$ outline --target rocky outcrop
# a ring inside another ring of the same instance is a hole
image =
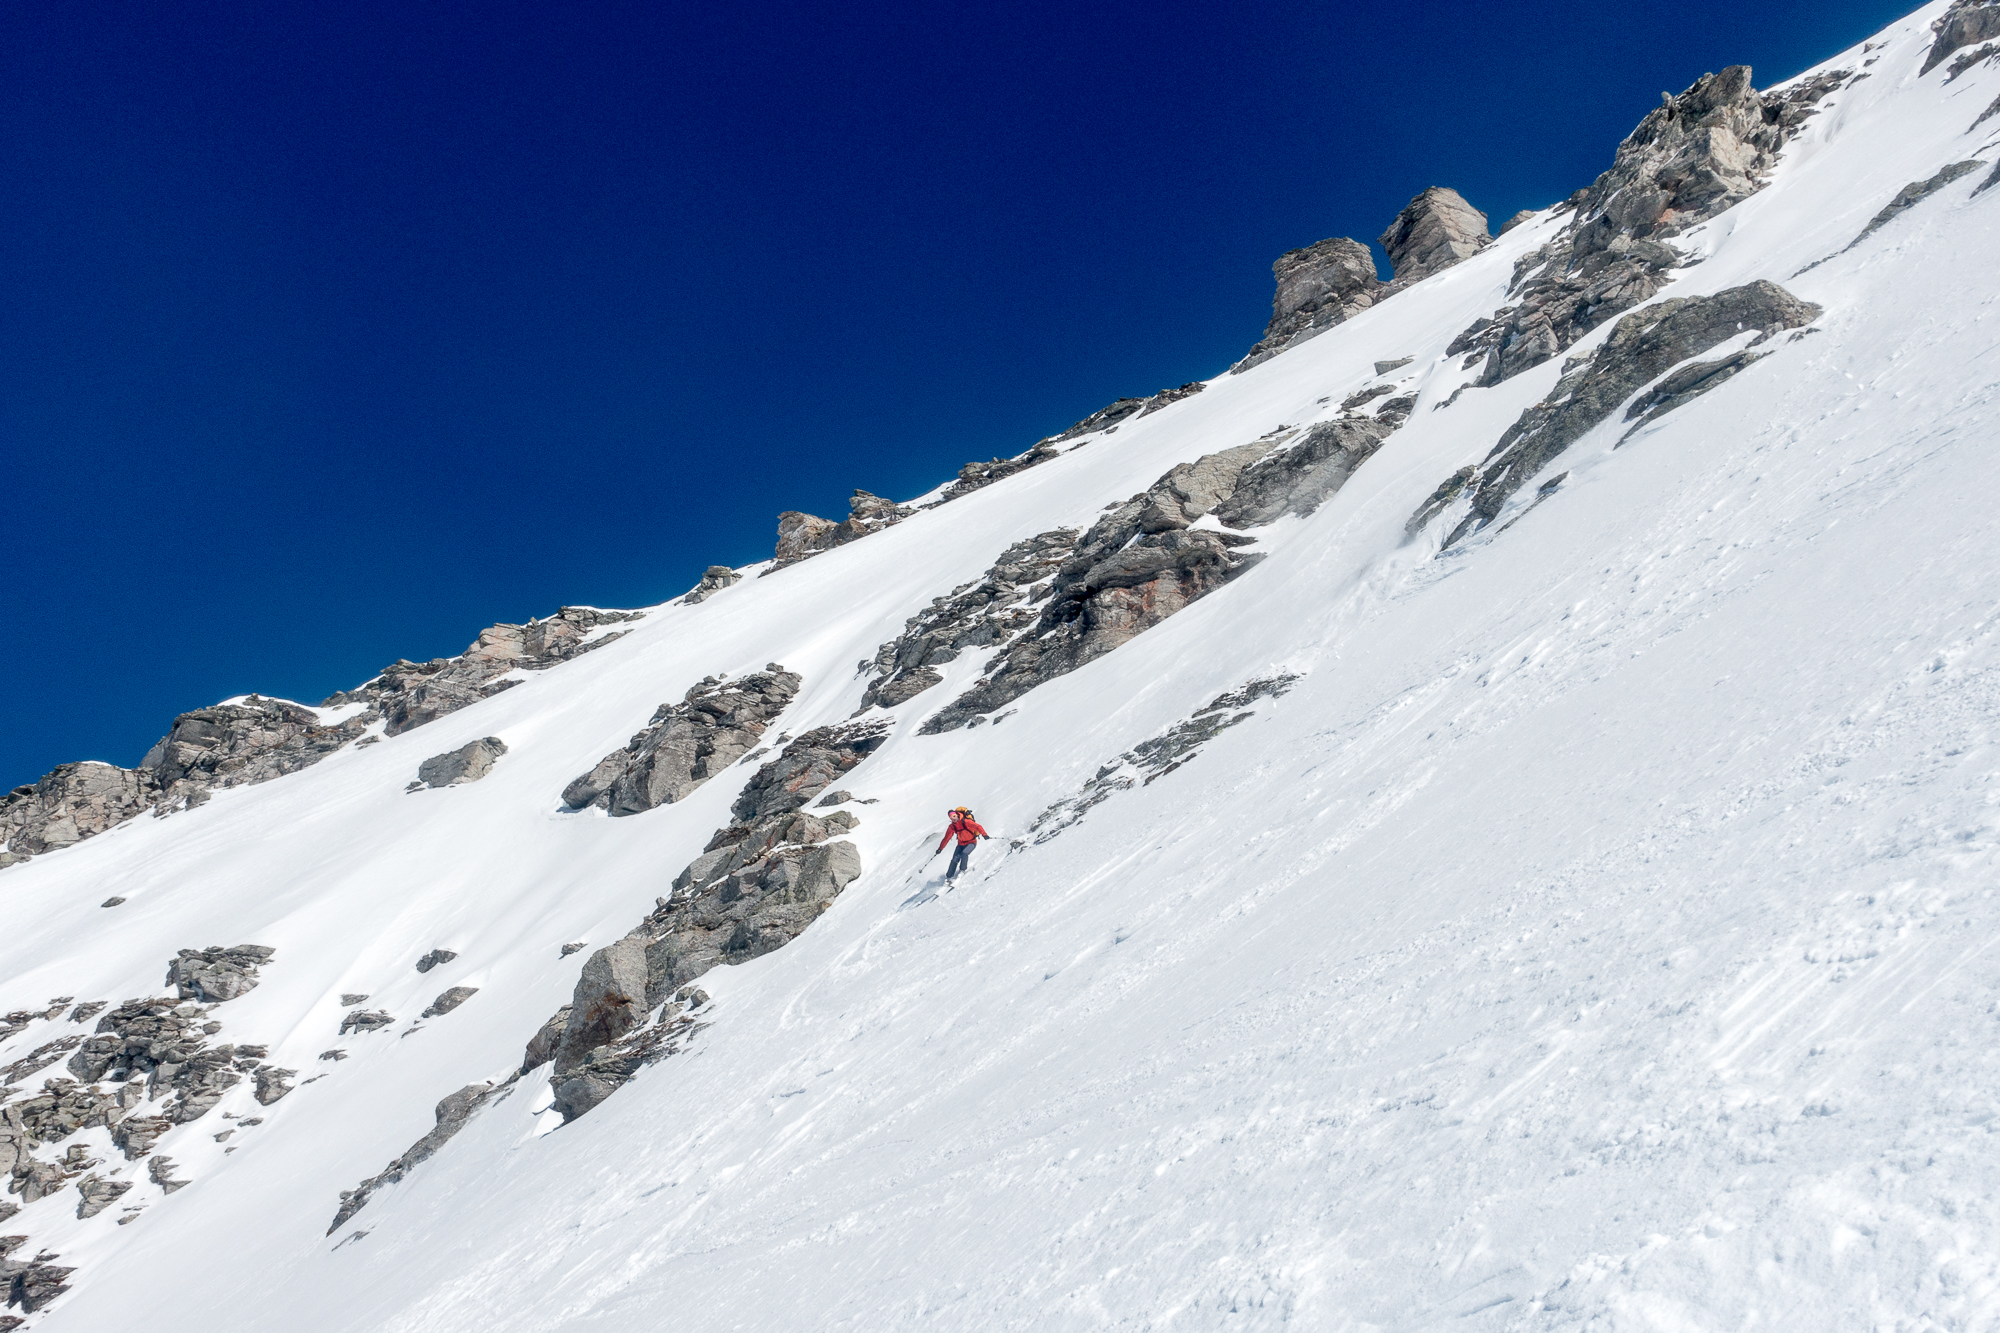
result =
[[[646,1020],[647,942],[628,936],[593,953],[584,965],[572,999],[569,1016],[554,1055],[555,1073],[560,1076],[571,1071],[594,1049],[617,1040]]]
[[[696,587],[679,599],[682,605],[694,605],[700,603],[721,590],[741,581],[742,576],[729,566],[714,565],[709,567]]]
[[[572,1005],[564,1005],[552,1016],[526,1045],[520,1072],[526,1074],[551,1061],[567,1027],[568,1017],[572,1010]]]
[[[178,997],[130,1000],[109,1009],[102,1001],[78,1005],[69,1016],[79,1024],[101,1014],[93,1034],[62,1039],[74,1078],[46,1078],[39,1092],[0,1105],[0,1177],[11,1194],[30,1204],[77,1184],[76,1218],[83,1222],[106,1211],[133,1187],[134,1181],[118,1179],[121,1169],[99,1172],[103,1162],[85,1145],[72,1143],[59,1159],[38,1158],[36,1150],[99,1127],[128,1160],[144,1159],[170,1129],[204,1117],[244,1076],[256,1076],[260,1101],[276,1101],[292,1071],[268,1068],[263,1045],[207,1045],[223,1026],[212,1017],[215,1006],[248,992],[275,951],[261,946],[181,950],[168,966],[167,981],[179,991]],[[12,1283],[13,1302],[31,1309],[60,1291],[72,1269],[50,1267],[55,1256],[45,1252],[26,1264],[7,1259],[10,1238],[0,1239],[0,1274]],[[149,1177],[169,1194],[187,1182],[171,1179],[171,1162],[153,1163]],[[43,1013],[9,1014],[7,1026],[18,1033],[17,1018],[53,1019],[69,1005],[66,997]],[[127,1206],[121,1224],[136,1217],[141,1209]],[[0,1205],[0,1219],[17,1209]],[[151,1103],[156,1113],[137,1114]]]
[[[339,1035],[345,1036],[351,1033],[367,1033],[383,1030],[393,1025],[395,1017],[384,1010],[371,1011],[358,1009],[345,1014],[339,1026]]]
[[[833,521],[799,511],[785,511],[778,516],[777,539],[773,558],[781,565],[794,563],[833,545],[830,534],[838,525]]]
[[[77,1270],[72,1267],[61,1267],[49,1262],[56,1255],[38,1256],[34,1262],[22,1263],[7,1261],[0,1265],[0,1271],[11,1272],[7,1303],[10,1308],[18,1306],[26,1313],[35,1313],[69,1289],[66,1279]]]
[[[730,681],[710,676],[689,689],[679,704],[660,704],[645,728],[564,789],[561,800],[572,810],[596,806],[614,816],[628,816],[681,800],[755,748],[800,688],[803,679],[774,662],[764,671]]]
[[[1190,530],[1190,525],[1230,498],[1245,470],[1288,443],[1299,432],[1290,429],[1168,470],[1154,485],[1103,515],[1054,574],[1052,588],[1037,619],[1016,636],[977,684],[923,724],[921,734],[936,734],[972,724],[1039,685],[1095,660],[1225,583],[1255,561],[1235,552],[1252,539],[1206,530]]]
[[[1536,215],[1536,210],[1523,209],[1508,218],[1502,225],[1498,234],[1503,236],[1515,228],[1533,219]]]
[[[1342,487],[1357,469],[1405,419],[1406,411],[1400,412],[1385,403],[1375,416],[1350,416],[1314,425],[1301,438],[1259,458],[1239,474],[1231,494],[1214,509],[1217,520],[1229,528],[1248,529],[1266,525],[1286,516],[1307,517]]]
[[[1145,398],[1120,397],[1109,405],[1085,417],[1043,443],[1063,443],[1090,434],[1113,430],[1124,421],[1141,413],[1149,401]]]
[[[1272,264],[1276,285],[1272,316],[1262,337],[1230,371],[1239,374],[1373,306],[1382,286],[1371,250],[1362,242],[1339,236],[1282,255]]]
[[[266,946],[243,945],[227,948],[215,946],[202,950],[181,950],[168,967],[165,984],[176,987],[180,999],[213,1004],[237,998],[255,988],[260,979],[259,968],[275,955],[276,949]]]
[[[159,816],[202,805],[214,790],[264,782],[309,767],[345,745],[363,739],[376,722],[392,736],[496,693],[511,683],[500,678],[517,669],[543,670],[622,637],[621,633],[588,638],[600,626],[636,619],[640,614],[567,607],[548,619],[489,628],[461,657],[420,664],[400,660],[358,690],[331,695],[319,708],[366,707],[334,723],[322,723],[320,712],[294,703],[255,696],[180,715],[134,770],[96,762],[61,765],[37,782],[14,789],[0,801],[0,868],[86,839],[149,810]]]
[[[717,965],[739,963],[780,948],[803,932],[862,870],[854,844],[834,840],[859,822],[844,810],[822,818],[805,812],[808,804],[877,749],[888,735],[885,724],[849,724],[807,731],[756,771],[731,807],[732,823],[715,834],[702,855],[680,873],[670,894],[627,937],[593,954],[585,966],[556,1041],[549,1042],[550,1020],[524,1053],[524,1069],[538,1066],[549,1051],[556,1108],[571,1120],[599,1104],[638,1069],[675,1051],[699,1025],[687,1015],[707,999],[693,1000],[688,984]]]
[[[441,993],[431,1004],[422,1011],[421,1017],[426,1018],[438,1017],[451,1012],[477,993],[479,988],[466,986],[454,986]]]
[[[1847,248],[1851,249],[1901,214],[1955,181],[1977,170],[1986,164],[1976,160],[1967,160],[1948,165],[1927,179],[1906,184],[1890,202],[1881,209]],[[1995,6],[1995,12],[2000,14],[2000,6]]]
[[[1094,433],[1111,433],[1127,420],[1145,416],[1200,393],[1206,388],[1206,382],[1191,382],[1142,398],[1121,397],[1106,407],[1080,420],[1059,434],[1041,442],[1037,449],[1055,443],[1062,443]]]
[[[376,1190],[402,1180],[410,1170],[431,1157],[470,1120],[476,1111],[511,1094],[517,1075],[511,1075],[500,1084],[480,1083],[469,1085],[441,1100],[434,1110],[435,1126],[377,1175],[361,1182],[354,1190],[341,1192],[341,1203],[326,1233],[330,1235],[362,1209]]]
[[[1002,644],[1039,618],[1032,606],[1052,592],[1051,579],[1074,552],[1079,533],[1067,528],[1041,533],[1007,547],[980,579],[959,586],[907,621],[903,634],[881,646],[872,660],[861,663],[861,672],[872,675],[858,712],[874,707],[893,708],[943,680],[936,668],[957,659],[965,650]]]
[[[1370,247],[1352,238],[1334,237],[1283,255],[1272,265],[1276,285],[1272,317],[1261,340],[1230,370],[1232,374],[1243,372],[1347,320],[1432,275],[1470,256],[1491,243],[1486,216],[1451,188],[1433,186],[1413,198],[1379,239],[1390,257],[1393,274],[1391,282],[1380,280]]]
[[[413,789],[421,787],[438,788],[476,782],[488,774],[499,757],[507,753],[507,746],[500,738],[488,736],[468,743],[454,750],[431,757],[419,765],[416,783],[412,784]]]
[[[61,765],[35,783],[16,788],[0,801],[0,834],[6,850],[0,850],[0,866],[10,865],[36,854],[65,847],[109,829],[147,808],[156,792],[139,773],[96,761]]]
[[[922,507],[930,509],[1061,456],[1063,451],[1055,446],[1096,432],[1113,433],[1127,420],[1144,417],[1198,394],[1207,387],[1205,382],[1195,381],[1142,398],[1120,398],[1054,436],[1042,440],[1026,453],[1012,458],[970,462],[961,467],[956,480],[947,486],[938,499]]]
[[[1048,441],[1042,441],[1026,453],[1011,459],[995,458],[987,462],[969,462],[959,469],[957,480],[947,486],[935,504],[943,504],[1028,469],[1061,456],[1061,452]]]
[[[100,1213],[113,1204],[133,1187],[133,1182],[117,1180],[99,1176],[93,1172],[85,1176],[78,1183],[79,1201],[76,1213],[77,1220],[85,1220]]]
[[[1491,242],[1486,214],[1474,208],[1453,189],[1433,186],[1415,196],[1377,240],[1389,257],[1395,282],[1403,286],[1427,277],[1472,256]]]
[[[1446,548],[1494,520],[1508,499],[1550,461],[1671,370],[1746,331],[1759,330],[1758,343],[1781,330],[1804,327],[1820,314],[1820,307],[1800,301],[1772,283],[1761,281],[1700,298],[1664,300],[1623,317],[1603,345],[1566,363],[1564,376],[1544,400],[1528,408],[1503,436],[1473,476],[1448,480],[1411,518],[1413,532],[1470,490],[1471,508],[1443,543]],[[1726,380],[1742,363],[1687,367],[1629,406],[1627,419],[1671,409]]]
[[[162,1155],[155,1155],[148,1161],[148,1174],[151,1181],[160,1187],[165,1194],[172,1194],[190,1182],[173,1178],[176,1169],[172,1158]]]
[[[273,1104],[295,1090],[289,1082],[299,1071],[264,1065],[255,1070],[254,1098],[261,1105],[268,1106]]]
[[[1147,399],[1138,414],[1142,418],[1173,404],[1203,392],[1207,386],[1206,382],[1196,381],[1183,384],[1177,388],[1164,390]]]
[[[421,957],[415,964],[416,971],[421,974],[426,973],[436,967],[453,960],[460,955],[455,951],[439,948],[433,948]]]
[[[1469,354],[1485,362],[1478,383],[1493,386],[1559,355],[1609,319],[1649,301],[1666,285],[1681,256],[1666,240],[1722,212],[1760,189],[1783,144],[1826,95],[1844,85],[1852,71],[1838,71],[1802,82],[1781,94],[1761,96],[1752,85],[1750,67],[1736,66],[1703,77],[1679,96],[1667,95],[1618,148],[1612,167],[1568,202],[1573,220],[1560,234],[1517,262],[1510,292],[1518,300],[1465,329],[1447,348],[1447,355]]]
[[[472,1084],[438,1103],[435,1127],[381,1173],[344,1192],[328,1235],[352,1218],[382,1186],[399,1180],[443,1146],[480,1108],[508,1094],[518,1077],[551,1064],[552,1105],[568,1122],[598,1106],[643,1067],[676,1053],[705,1025],[695,1014],[710,1002],[690,981],[717,965],[738,963],[780,947],[803,931],[860,872],[859,854],[851,843],[826,841],[859,822],[842,810],[824,819],[804,813],[806,804],[877,749],[886,735],[885,726],[849,725],[815,729],[796,739],[752,776],[732,807],[733,824],[717,832],[704,855],[682,872],[673,891],[629,935],[592,953],[581,971],[571,1003],[556,1011],[527,1044],[521,1067],[500,1085]]]
[[[23,1056],[0,1068],[0,1086],[10,1086],[55,1063],[81,1044],[82,1038],[75,1036],[66,1036],[41,1044]]]
[[[1939,64],[1966,46],[2000,37],[2000,3],[1993,3],[1989,0],[1958,0],[1932,25],[1937,35],[1919,73],[1927,74]]]
[[[767,575],[815,555],[863,537],[899,522],[914,511],[857,488],[850,499],[850,515],[845,521],[837,522],[797,511],[787,511],[779,516],[773,568],[765,571]]]
[[[460,657],[417,663],[401,659],[385,668],[380,676],[357,689],[332,695],[320,705],[332,708],[360,702],[370,706],[360,717],[381,719],[386,735],[399,735],[508,688],[512,682],[502,679],[515,670],[543,671],[614,642],[630,631],[598,635],[599,628],[640,618],[643,613],[607,611],[584,607],[563,607],[553,616],[519,625],[502,624],[486,629]]]
[[[1222,695],[1163,733],[1144,741],[1103,766],[1077,793],[1051,804],[1034,819],[1028,829],[1036,846],[1047,842],[1082,820],[1095,806],[1136,785],[1147,785],[1185,765],[1199,754],[1201,747],[1220,733],[1255,716],[1254,704],[1263,699],[1283,696],[1300,677],[1293,673],[1280,673],[1270,677],[1254,679]]]
[[[361,735],[368,725],[356,717],[332,726],[321,726],[317,711],[285,701],[263,699],[253,695],[240,702],[196,710],[177,717],[171,729],[140,762],[138,770],[156,793],[150,803],[159,808],[186,808],[202,804],[213,790],[262,782],[307,768]]]

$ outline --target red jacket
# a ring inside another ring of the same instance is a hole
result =
[[[936,850],[942,850],[952,839],[955,834],[960,845],[972,844],[977,838],[988,836],[983,827],[969,818],[955,817],[949,825]]]

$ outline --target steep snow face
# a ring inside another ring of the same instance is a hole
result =
[[[254,988],[214,1005],[215,1040],[261,1046],[299,1085],[265,1107],[246,1077],[203,1119],[161,1130],[175,1192],[90,1127],[68,1141],[134,1187],[82,1220],[72,1185],[0,1223],[76,1269],[72,1290],[31,1317],[51,1333],[121,1327],[141,1308],[216,1330],[612,1330],[672,1323],[743,1328],[1988,1328],[2000,1320],[1999,900],[2000,551],[1986,498],[2000,488],[1999,192],[1959,178],[1845,248],[1902,188],[1960,160],[1994,161],[1996,68],[1922,74],[1937,3],[1824,68],[1866,66],[1787,147],[1767,188],[1676,241],[1696,257],[1661,294],[1685,299],[1769,279],[1824,312],[1718,388],[1633,433],[1615,414],[1527,480],[1495,522],[1441,554],[1442,523],[1405,537],[1410,513],[1558,383],[1560,358],[1483,389],[1449,341],[1506,302],[1513,266],[1565,221],[1548,214],[1304,345],[1026,470],[777,573],[653,610],[626,638],[420,728],[164,820],[140,819],[3,873],[0,1011],[154,996],[179,949],[271,948]],[[1124,645],[1015,699],[1003,720],[926,737],[921,724],[974,684],[991,653],[961,652],[848,775],[864,872],[789,946],[703,977],[705,1026],[588,1115],[558,1129],[544,1076],[528,1076],[330,1237],[338,1198],[430,1131],[448,1094],[505,1076],[576,983],[582,953],[618,941],[723,825],[752,765],[628,818],[563,806],[562,791],[704,678],[783,665],[804,681],[772,729],[793,736],[852,714],[879,646],[1027,536],[1090,524],[1175,465],[1321,419],[1378,378],[1416,400],[1407,421],[1316,511],[1254,530],[1261,562]],[[996,834],[949,894],[926,857],[958,803]],[[479,782],[405,793],[423,760],[493,736],[507,747]],[[33,1019],[0,1060],[90,1027]]]

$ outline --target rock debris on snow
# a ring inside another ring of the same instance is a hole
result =
[[[89,839],[147,810],[161,816],[203,805],[215,790],[266,782],[308,768],[363,736],[378,721],[393,736],[505,689],[513,682],[501,678],[516,670],[543,670],[610,643],[622,634],[590,636],[600,626],[637,619],[639,614],[565,606],[555,616],[521,625],[501,624],[488,629],[459,657],[420,664],[399,660],[360,688],[328,697],[319,708],[332,710],[360,702],[364,710],[325,725],[316,709],[256,695],[181,715],[132,771],[96,762],[60,765],[36,783],[13,789],[0,803],[0,868]]]
[[[422,1012],[421,1017],[428,1018],[440,1016],[451,1012],[479,991],[478,987],[454,986],[442,993]]]
[[[499,757],[507,753],[507,745],[500,738],[490,736],[467,743],[455,750],[431,757],[419,765],[416,784],[434,789],[476,782],[488,774]]]
[[[773,720],[783,713],[802,685],[801,677],[772,662],[766,670],[729,680],[710,677],[689,688],[680,703],[661,703],[645,727],[621,748],[605,756],[589,773],[575,779],[562,792],[563,803],[572,809],[601,808],[614,817],[634,815],[682,800],[755,747]]]
[[[1773,283],[1761,280],[1709,296],[1661,301],[1623,317],[1600,347],[1565,362],[1563,377],[1544,400],[1530,407],[1501,437],[1473,479],[1447,481],[1413,514],[1407,526],[1413,533],[1427,524],[1466,488],[1471,492],[1470,510],[1443,540],[1446,549],[1493,521],[1511,496],[1550,461],[1627,403],[1635,392],[1670,369],[1750,330],[1758,343],[1781,330],[1802,328],[1820,315],[1821,307],[1799,300]],[[1655,417],[1717,386],[1747,363],[1733,361],[1691,369],[1662,386],[1665,395],[1634,402],[1627,419],[1644,412]]]
[[[682,605],[697,605],[716,593],[741,581],[742,576],[729,566],[714,565],[708,568],[697,586],[679,599]]]

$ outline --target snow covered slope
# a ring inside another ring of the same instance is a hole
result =
[[[72,1184],[0,1224],[75,1274],[29,1326],[58,1333],[161,1318],[214,1330],[1265,1328],[1445,1329],[1991,1328],[2000,1321],[2000,542],[1989,497],[2000,489],[2000,192],[1960,178],[1837,255],[1904,186],[1959,160],[1997,161],[1999,67],[1920,73],[1942,0],[1824,68],[1864,69],[1789,144],[1767,187],[1676,242],[1693,256],[1663,294],[1688,299],[1767,279],[1823,309],[1814,329],[1614,447],[1628,424],[1608,420],[1545,469],[1568,479],[1524,516],[1440,551],[1442,524],[1405,536],[1411,512],[1556,385],[1562,357],[1441,406],[1478,372],[1444,347],[1507,300],[1514,264],[1569,222],[1555,212],[1288,352],[1014,476],[776,573],[652,611],[626,637],[423,727],[163,820],[142,819],[0,873],[0,1010],[153,996],[178,949],[254,944],[275,949],[254,990],[215,1008],[223,1041],[264,1044],[301,1085],[264,1107],[247,1081],[157,1144],[188,1184],[169,1195],[95,1126],[65,1141],[136,1187],[85,1220]],[[701,977],[707,1026],[585,1117],[557,1128],[544,1068],[478,1111],[455,1138],[329,1237],[339,1199],[430,1130],[438,1098],[515,1070],[524,1043],[572,993],[584,953],[620,939],[730,818],[748,766],[630,819],[564,809],[561,791],[703,677],[782,664],[804,681],[779,724],[791,735],[848,718],[866,687],[854,666],[1021,537],[1090,523],[1176,465],[1319,419],[1396,358],[1414,412],[1327,504],[1253,532],[1265,560],[1127,644],[1020,697],[1003,721],[924,737],[918,727],[978,678],[987,653],[963,653],[850,775],[863,873],[790,945]],[[1175,770],[1115,791],[1046,842],[1030,826],[1124,754],[1250,680],[1298,676]],[[992,831],[968,884],[934,895],[942,811],[966,803]],[[421,760],[490,735],[508,748],[478,783],[405,794]],[[396,1017],[391,1029],[338,1035],[347,992]],[[1,1062],[82,1027],[51,1017],[8,1041]],[[478,992],[444,1016],[411,1022],[452,986]]]

